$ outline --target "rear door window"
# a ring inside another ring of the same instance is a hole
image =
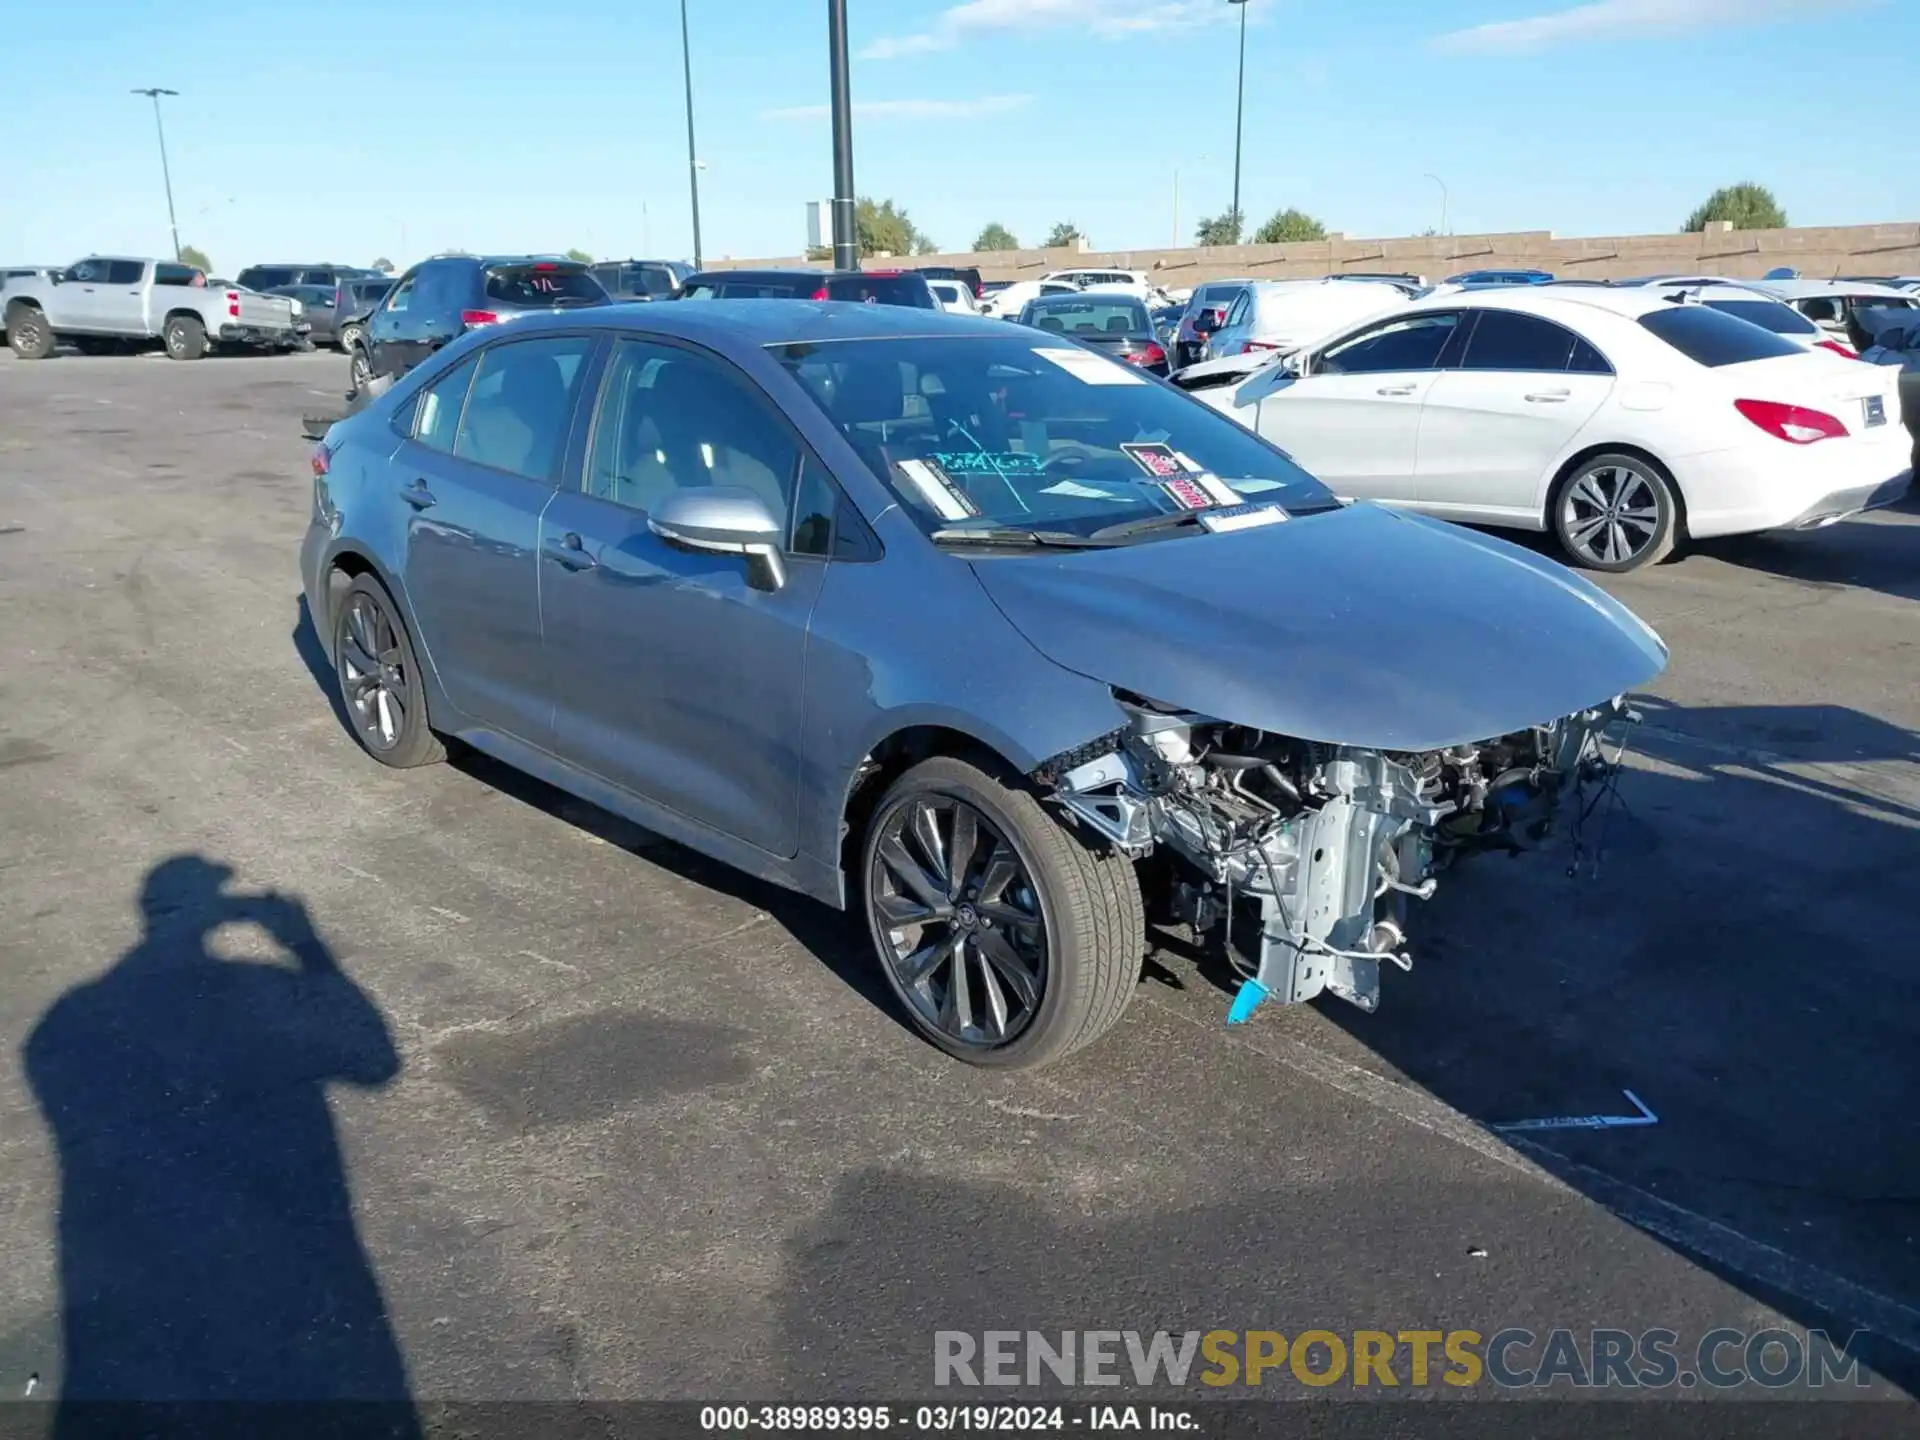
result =
[[[453,454],[460,426],[462,409],[477,366],[477,358],[469,358],[424,390],[417,408],[414,438],[418,443],[447,454]]]
[[[532,264],[493,267],[486,272],[484,292],[487,299],[498,303],[531,308],[603,303],[609,298],[605,289],[588,270],[581,266],[540,262]]]
[[[1539,317],[1496,309],[1481,310],[1460,364],[1462,369],[1534,372],[1566,372],[1577,338],[1572,332]]]
[[[1670,306],[1641,316],[1639,325],[1698,364],[1711,368],[1802,354],[1801,347],[1779,335],[1705,305]]]
[[[163,262],[155,265],[155,284],[165,286],[191,286],[194,282],[195,271],[193,267],[180,264]]]
[[[135,260],[114,260],[108,263],[104,283],[112,285],[137,285],[142,279],[146,268],[143,262]]]
[[[566,446],[574,404],[593,343],[591,337],[575,335],[495,344],[481,352],[478,372],[468,393],[453,452],[459,458],[535,481],[551,484]]]

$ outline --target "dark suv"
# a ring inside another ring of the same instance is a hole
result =
[[[273,291],[296,285],[333,287],[344,281],[365,278],[381,278],[381,272],[370,268],[324,263],[293,263],[254,265],[241,270],[235,278],[237,286],[263,292]]]
[[[459,255],[435,257],[410,268],[366,319],[364,333],[350,344],[351,392],[358,395],[376,376],[398,378],[446,343],[475,328],[531,312],[609,305],[612,299],[586,266],[563,258]]]
[[[846,271],[744,269],[700,272],[686,278],[680,289],[681,300],[781,298],[877,303],[938,310],[939,306],[921,273],[900,270]]]
[[[693,267],[685,262],[629,259],[621,261],[602,261],[591,265],[593,274],[615,300],[663,300],[671,297],[685,279],[694,273]]]

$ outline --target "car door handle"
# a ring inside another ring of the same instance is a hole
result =
[[[568,532],[560,539],[547,541],[546,550],[547,556],[569,570],[578,571],[594,568],[597,564],[595,558],[584,550],[582,539],[577,533]]]
[[[1410,384],[1395,386],[1387,386],[1378,388],[1377,393],[1383,396],[1405,396],[1413,394],[1416,386]]]
[[[432,493],[424,478],[418,478],[401,491],[401,498],[418,510],[423,510],[437,503],[436,498]]]
[[[1530,403],[1561,403],[1570,398],[1570,391],[1566,389],[1530,392],[1524,395],[1524,399]]]

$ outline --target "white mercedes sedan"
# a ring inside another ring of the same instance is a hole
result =
[[[1813,350],[1707,305],[1631,287],[1543,286],[1435,295],[1313,343],[1252,373],[1183,375],[1179,384],[1281,446],[1341,497],[1377,500],[1458,522],[1552,532],[1573,562],[1598,571],[1625,572],[1656,562],[1689,538],[1823,526],[1899,500],[1911,485],[1909,438],[1901,425],[1896,370]]]

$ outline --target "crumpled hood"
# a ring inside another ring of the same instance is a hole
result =
[[[1651,680],[1665,667],[1666,647],[1634,614],[1580,576],[1521,547],[1441,522],[1363,504],[1250,530],[1174,538],[1107,550],[1026,553],[971,562],[979,581],[1014,626],[1041,652],[1068,669],[1182,709],[1302,739],[1388,750],[1423,751],[1488,739],[1584,709]]]

